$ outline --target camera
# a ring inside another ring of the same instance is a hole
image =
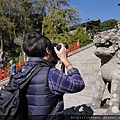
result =
[[[52,46],[53,47],[52,52],[52,56],[55,58],[59,59],[57,56],[55,50],[54,52],[54,47],[56,47],[58,51],[61,49],[61,44],[53,43]],[[67,50],[68,48],[68,47],[67,43],[63,43],[64,46]]]

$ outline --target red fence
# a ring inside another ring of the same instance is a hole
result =
[[[2,69],[0,69],[0,80],[6,79],[6,78],[10,77],[10,66],[9,66],[7,67],[6,67]],[[75,43],[71,44],[68,45],[68,52],[71,52],[79,48],[80,48],[80,39],[77,39],[79,40]],[[17,63],[16,66],[16,70],[17,70],[22,66],[24,62],[19,62],[21,63]]]
[[[2,69],[0,69],[0,80],[6,79],[6,78],[10,77],[10,66],[9,66],[7,67],[6,67]],[[17,63],[16,66],[16,72],[20,67],[21,69],[21,65],[22,66],[24,62],[19,62],[21,63]]]
[[[75,43],[71,44],[68,45],[68,52],[71,52],[79,48],[80,48],[80,39],[77,39],[79,40]]]

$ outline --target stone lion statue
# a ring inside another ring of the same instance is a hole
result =
[[[106,85],[108,85],[108,89],[110,93],[110,100],[109,107],[106,112],[105,114],[108,115],[120,114],[119,108],[120,104],[120,31],[114,30],[110,30],[108,31],[100,32],[94,36],[94,40],[93,41],[96,47],[95,51],[95,55],[101,59],[101,63],[100,70],[98,74],[95,87],[95,91],[92,102],[92,107],[96,109],[100,108],[101,106],[101,102],[103,98],[104,90],[105,92]]]

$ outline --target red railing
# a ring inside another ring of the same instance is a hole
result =
[[[2,69],[0,69],[0,80],[3,80],[9,77],[10,77],[10,66],[9,66],[7,67],[6,67]],[[25,63],[23,62],[19,62],[21,63],[17,63],[16,66],[16,72],[20,67],[21,69],[21,66]]]
[[[0,80],[3,80],[9,77],[10,77],[10,66],[9,66],[7,67],[6,67],[2,69],[0,69]],[[80,39],[77,39],[79,40],[75,43],[71,44],[68,45],[68,52],[71,52],[79,48],[80,48]],[[16,72],[20,67],[21,69],[21,66],[25,63],[23,62],[19,62],[21,63],[17,63],[16,66]]]
[[[71,52],[79,48],[80,48],[80,39],[77,39],[79,40],[75,43],[71,44],[68,45],[68,52]]]

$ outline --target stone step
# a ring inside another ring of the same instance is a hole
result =
[[[90,91],[85,89],[83,91],[76,93],[73,95],[81,97],[82,95],[82,97],[86,96],[89,97],[93,97],[94,91]]]
[[[94,91],[95,90],[95,86],[93,85],[86,85],[84,89],[90,91]]]
[[[85,79],[85,81],[84,81],[87,87],[87,85],[95,86],[95,81],[93,81],[89,79],[90,80]]]
[[[71,106],[76,106],[84,104],[89,104],[90,103],[91,105],[94,93],[93,92],[83,91],[83,92],[72,94],[66,94],[64,95],[65,107],[64,105],[65,109],[68,108],[73,107]],[[103,100],[107,98],[110,98],[110,95],[106,93],[105,92],[103,99]]]
[[[73,94],[68,95],[67,93],[64,97],[65,104],[65,108],[68,107],[70,107],[70,105],[72,106],[77,105],[75,106],[83,104],[90,103],[92,102],[92,97],[88,97],[86,94],[86,96],[82,96]],[[72,104],[70,104],[70,103],[71,103]]]

